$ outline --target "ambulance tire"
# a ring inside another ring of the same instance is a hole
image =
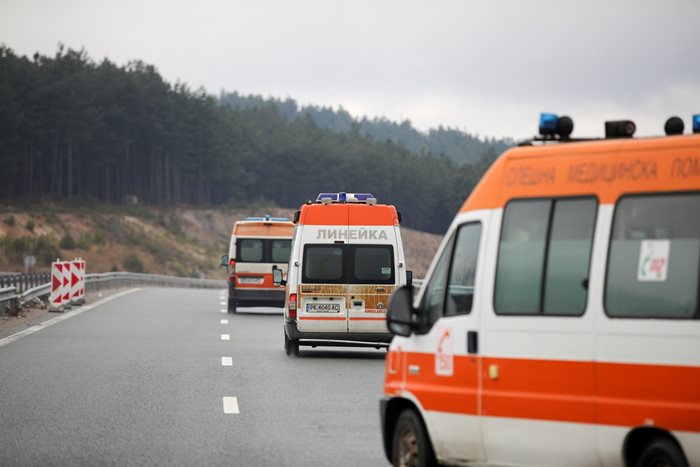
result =
[[[688,467],[688,464],[683,453],[678,445],[670,439],[661,437],[653,440],[643,449],[636,463],[636,467]]]
[[[426,429],[423,422],[417,412],[414,409],[408,408],[402,411],[397,420],[394,430],[392,440],[392,453],[393,465],[396,467],[432,467],[437,465],[435,455]]]
[[[299,340],[292,340],[288,338],[286,332],[284,332],[284,346],[286,355],[292,357],[297,357],[299,354]]]
[[[229,299],[228,302],[228,313],[233,313],[233,314],[237,313],[237,304],[235,300],[236,299]]]

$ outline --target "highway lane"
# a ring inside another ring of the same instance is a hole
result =
[[[304,349],[298,358],[287,357],[283,352],[282,318],[278,310],[251,308],[233,316],[222,312],[219,290],[144,289],[126,295],[0,347],[0,464],[5,465],[296,465],[325,466],[388,465],[383,456],[378,414],[385,355],[383,350]],[[224,397],[236,398],[238,413],[224,413]],[[224,366],[222,357],[230,357],[230,366]]]

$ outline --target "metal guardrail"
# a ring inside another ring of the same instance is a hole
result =
[[[112,272],[110,273],[95,273],[86,275],[86,292],[120,287],[139,286],[180,287],[187,288],[226,288],[226,281],[220,280],[192,278],[134,273]],[[20,303],[24,303],[34,299],[38,299],[50,295],[50,278],[47,274],[45,283],[29,287],[32,283],[29,278],[24,279],[22,283],[28,285],[19,295],[16,287],[0,288],[0,314],[4,312],[6,303],[16,300]]]
[[[50,282],[50,273],[46,272],[44,273],[22,274],[13,273],[0,275],[0,289],[14,286],[17,292],[21,293],[34,287]]]
[[[121,272],[112,272],[110,273],[95,273],[86,275],[86,292],[113,288],[135,286],[150,286],[196,288],[226,288],[226,280],[205,279]],[[48,274],[36,274],[34,275],[26,275],[4,276],[13,278],[24,286],[24,290],[19,290],[16,286],[2,287],[5,282],[0,282],[0,315],[8,309],[18,304],[48,296],[50,292],[50,278]],[[413,279],[414,294],[416,294],[422,285],[423,279]],[[35,281],[39,281],[39,277],[44,277],[47,282],[36,285]],[[39,276],[37,277],[24,277],[26,276]]]
[[[2,287],[0,290],[0,315],[8,311],[16,308],[18,304],[19,297],[16,292],[17,292],[15,287]]]

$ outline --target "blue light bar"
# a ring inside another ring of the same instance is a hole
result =
[[[539,135],[553,135],[557,133],[558,117],[556,114],[548,113],[541,113],[540,117],[539,130]]]
[[[264,216],[266,217],[249,217],[245,218],[245,221],[263,221],[282,222],[288,222],[289,220],[288,218],[282,217],[271,217],[268,215]]]
[[[332,203],[333,202],[337,202],[338,200],[338,193],[320,193],[317,197],[316,202],[321,202],[323,198],[324,199],[330,199]]]
[[[341,192],[337,193],[320,193],[317,197],[315,202],[320,203],[325,199],[329,199],[331,203],[367,203],[371,199],[376,198],[370,193],[350,193]]]
[[[696,114],[692,116],[692,129],[693,133],[700,133],[700,114]]]

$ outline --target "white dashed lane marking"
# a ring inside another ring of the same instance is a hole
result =
[[[221,362],[222,366],[232,366],[232,357],[221,357]]]
[[[238,402],[236,397],[223,397],[223,406],[225,414],[239,414]]]
[[[228,311],[225,309],[221,309],[220,311],[221,313],[225,313]]]
[[[225,340],[226,341],[230,340],[230,335],[228,334],[222,334],[221,336],[221,340]]]
[[[221,319],[220,321],[220,325],[221,324],[223,325],[228,324],[228,319]]]

